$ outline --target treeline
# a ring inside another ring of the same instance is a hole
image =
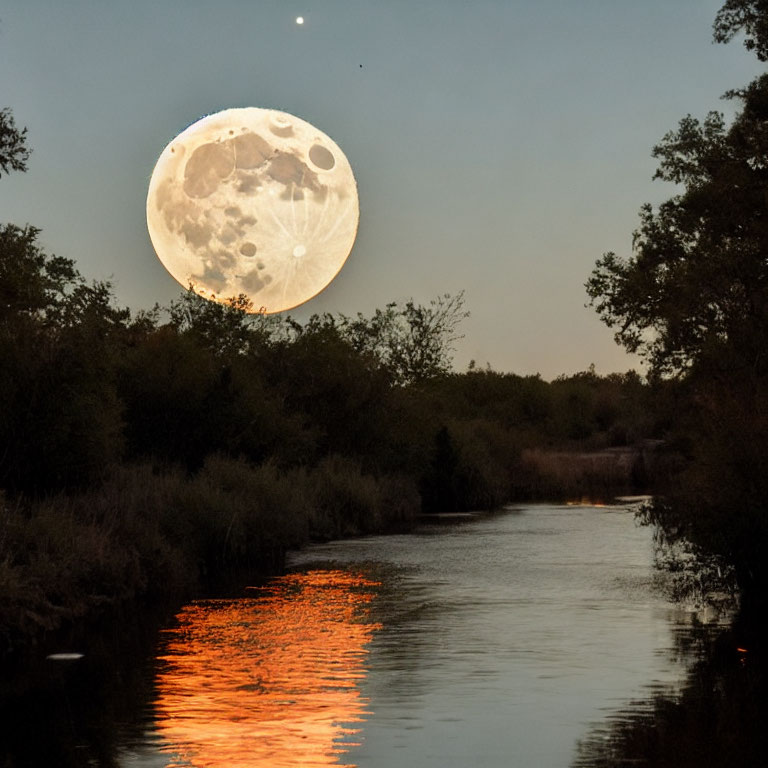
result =
[[[134,313],[115,304],[110,284],[86,282],[72,260],[48,254],[39,246],[37,229],[4,224],[0,229],[0,586],[3,596],[0,623],[7,638],[15,627],[52,627],[99,604],[188,588],[194,582],[239,568],[267,571],[278,566],[284,550],[314,539],[410,527],[418,514],[493,508],[515,498],[606,496],[646,489],[648,479],[642,451],[632,448],[664,433],[664,418],[649,387],[634,373],[601,377],[592,370],[553,381],[474,368],[461,374],[451,371],[451,352],[465,313],[462,296],[442,296],[429,305],[392,304],[368,317],[314,316],[306,322],[250,314],[244,296],[221,305],[187,292],[169,307]],[[591,457],[574,472],[573,450]]]
[[[217,305],[188,292],[168,308],[135,314],[114,305],[108,284],[87,284],[70,261],[45,254],[36,244],[37,231],[8,225],[0,229],[3,301],[0,318],[2,420],[0,424],[0,482],[9,493],[32,495],[94,486],[118,464],[144,462],[195,474],[210,456],[225,456],[257,466],[268,462],[279,471],[314,467],[334,456],[354,464],[366,476],[406,476],[420,493],[424,511],[438,511],[430,493],[441,495],[443,509],[491,508],[513,497],[530,496],[531,488],[519,459],[528,448],[597,450],[631,445],[664,432],[657,395],[633,372],[600,377],[592,370],[547,383],[537,376],[524,377],[471,367],[464,375],[450,371],[451,344],[463,315],[463,296],[439,298],[429,306],[391,305],[371,317],[313,316],[304,326],[293,320],[246,314],[247,299]],[[452,467],[453,488],[442,488],[437,468]]]

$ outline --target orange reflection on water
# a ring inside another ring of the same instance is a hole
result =
[[[177,617],[178,626],[167,631],[157,680],[156,723],[173,757],[170,766],[249,768],[280,768],[336,765],[339,756],[355,745],[356,724],[370,714],[356,683],[365,676],[366,645],[380,625],[366,621],[376,583],[361,576],[340,571],[316,571],[291,574],[275,579],[254,598],[204,601],[187,605]]]
[[[608,506],[605,502],[599,500],[595,500],[588,497],[582,497],[578,500],[568,500],[565,502],[566,506],[583,506],[601,508]]]

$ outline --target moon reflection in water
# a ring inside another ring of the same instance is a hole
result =
[[[174,767],[217,768],[291,768],[336,765],[340,756],[357,744],[358,725],[370,712],[357,684],[365,675],[366,646],[380,625],[369,621],[370,605],[377,582],[345,572],[320,570],[286,575],[274,580],[255,598],[201,601],[186,606],[177,617],[177,626],[166,631],[157,677],[156,724]]]

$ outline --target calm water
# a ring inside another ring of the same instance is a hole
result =
[[[100,752],[71,709],[77,696],[66,694],[74,740],[68,764],[98,765],[290,768],[344,764],[364,768],[406,766],[564,767],[575,763],[579,742],[595,734],[595,726],[615,718],[629,702],[647,700],[655,691],[676,689],[690,660],[680,654],[681,636],[690,631],[692,614],[670,605],[654,587],[652,532],[635,524],[632,513],[623,508],[528,506],[485,518],[422,527],[415,534],[358,539],[315,546],[290,557],[290,573],[232,599],[197,601],[185,607],[160,635],[156,656],[144,665],[145,680],[128,711],[115,713],[110,738]],[[69,665],[60,690],[75,686],[79,667],[87,670],[87,658]]]

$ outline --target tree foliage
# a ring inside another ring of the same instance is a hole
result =
[[[34,317],[42,321],[50,320],[62,312],[69,294],[84,282],[72,260],[47,254],[38,243],[39,230],[31,226],[20,227],[10,224],[0,225],[0,323],[7,322],[12,318]]]
[[[428,306],[417,304],[411,299],[401,306],[394,302],[387,305],[384,310],[376,310],[371,319],[359,314],[354,318],[341,316],[341,330],[356,351],[373,356],[390,374],[394,382],[401,385],[421,382],[445,374],[450,370],[455,342],[462,338],[458,331],[459,324],[470,315],[464,308],[464,291],[455,295],[445,294],[430,302]]]
[[[27,128],[17,129],[12,113],[9,108],[2,108],[0,112],[0,177],[12,171],[26,171],[30,151],[26,145]]]
[[[647,515],[671,541],[688,540],[704,561],[714,556],[735,570],[745,604],[765,605],[768,583],[765,551],[768,544],[768,514],[765,458],[768,453],[768,197],[768,75],[761,75],[744,87],[725,95],[740,102],[740,109],[730,125],[715,111],[702,120],[688,116],[653,149],[659,164],[655,178],[678,185],[680,191],[655,209],[644,205],[629,258],[607,253],[599,260],[586,286],[591,303],[625,349],[645,355],[653,375],[678,377],[684,398],[670,425],[668,451],[674,471],[662,497],[657,498]],[[728,0],[717,15],[714,27],[715,39],[724,43],[744,30],[746,47],[768,61],[768,3],[764,0]]]
[[[171,303],[168,311],[170,324],[181,333],[190,335],[201,345],[218,356],[228,358],[244,353],[253,345],[266,340],[276,331],[280,321],[262,314],[251,314],[254,303],[243,293],[224,302],[212,301],[202,298],[190,287],[179,299]]]
[[[38,230],[7,225],[0,229],[0,481],[9,488],[39,491],[91,482],[122,454],[122,407],[115,388],[115,362],[130,313],[114,306],[110,285],[102,283],[87,284],[70,260],[47,254],[37,243]]]
[[[744,45],[749,50],[754,51],[761,61],[768,61],[768,0],[727,0],[716,16],[714,27],[714,40],[723,43],[728,42],[741,32],[745,33]]]
[[[695,363],[768,370],[764,341],[768,332],[768,128],[768,74],[731,95],[742,102],[742,110],[729,127],[720,113],[711,112],[702,122],[687,115],[676,130],[667,134],[653,152],[660,161],[655,177],[682,186],[683,190],[653,210],[649,204],[641,208],[641,224],[634,237],[632,255],[626,259],[609,252],[599,260],[586,286],[591,302],[605,323],[616,330],[615,339],[631,352],[639,352],[647,358],[654,373],[679,375]]]

